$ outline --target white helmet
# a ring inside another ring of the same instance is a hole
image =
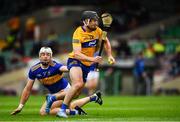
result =
[[[42,47],[39,52],[39,57],[41,53],[50,53],[51,54],[51,58],[53,53],[50,47]]]

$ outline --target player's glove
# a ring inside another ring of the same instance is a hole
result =
[[[19,113],[20,113],[23,108],[24,105],[23,104],[19,104],[19,105],[12,113],[11,111],[11,115],[15,115]]]

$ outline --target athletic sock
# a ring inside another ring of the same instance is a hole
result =
[[[97,97],[96,95],[92,95],[91,97],[90,95],[90,102],[95,101],[96,101]]]
[[[70,113],[68,114],[73,115],[77,115],[78,113],[78,111],[76,110],[70,110]]]
[[[69,106],[63,103],[61,107],[61,109],[65,111],[68,107]]]

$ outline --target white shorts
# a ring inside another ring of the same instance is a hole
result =
[[[99,72],[97,71],[91,71],[88,73],[87,80],[98,79],[99,77]]]
[[[68,86],[67,84],[66,88],[63,89],[63,91],[66,91],[70,89],[71,87],[71,86],[68,82]]]

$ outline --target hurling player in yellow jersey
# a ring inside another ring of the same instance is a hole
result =
[[[72,43],[73,47],[73,51],[69,54],[69,58],[67,62],[67,65],[72,83],[72,87],[68,90],[63,103],[61,107],[61,112],[59,113],[59,117],[67,117],[66,113],[65,112],[66,110],[69,106],[71,101],[77,94],[79,95],[84,86],[86,81],[87,75],[89,73],[91,65],[97,63],[101,63],[102,61],[102,57],[100,56],[95,56],[94,58],[94,55],[97,50],[98,43],[100,43],[102,36],[102,31],[98,26],[98,18],[99,18],[96,12],[94,11],[83,11],[81,21],[83,22],[83,26],[79,26],[75,31],[73,35]],[[110,60],[112,64],[115,63],[115,59],[113,57],[111,53],[111,46],[109,41],[107,37],[104,45],[108,58],[108,60]]]

